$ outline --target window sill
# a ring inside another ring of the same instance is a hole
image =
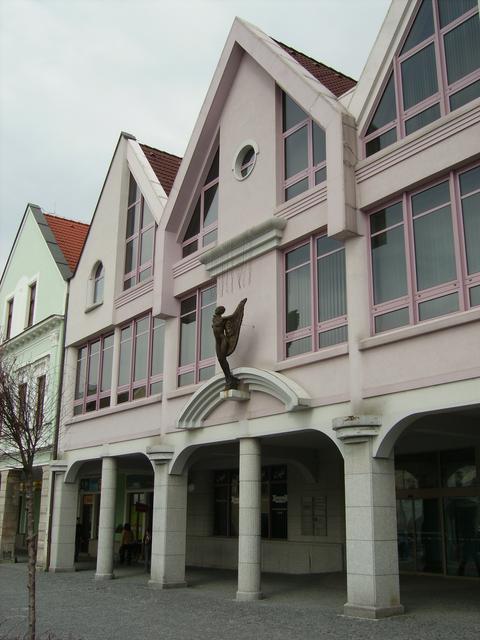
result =
[[[84,311],[86,313],[88,313],[92,311],[102,305],[103,305],[103,300],[95,303],[93,303],[91,304],[86,307]]]
[[[273,370],[276,371],[281,371],[329,359],[348,354],[348,344],[344,343],[343,344],[335,345],[312,353],[304,354],[290,358],[280,362],[275,363]]]
[[[188,385],[179,388],[166,394],[166,399],[172,399],[185,396],[190,395],[196,392],[205,382],[201,382],[196,384]]]
[[[147,406],[162,401],[162,394],[157,394],[149,397],[113,406],[72,417],[72,418],[66,421],[65,425],[72,425],[90,420],[90,419],[99,418],[118,413],[143,406]]]
[[[456,313],[430,320],[424,321],[416,325],[412,325],[396,329],[386,332],[361,340],[359,346],[359,350],[365,350],[407,339],[413,338],[449,328],[462,325],[480,320],[480,308],[475,308],[467,311]]]

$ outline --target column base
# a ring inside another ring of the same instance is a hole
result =
[[[344,606],[344,616],[370,619],[380,619],[404,614],[405,609],[403,605],[397,605],[390,607],[378,607],[362,605],[358,605],[346,603]]]
[[[154,589],[168,589],[185,588],[189,585],[185,581],[181,582],[161,582],[153,580],[149,580],[148,586]]]
[[[236,596],[236,600],[239,602],[246,602],[258,600],[263,599],[264,597],[263,593],[261,591],[255,592],[251,592],[237,591]]]
[[[70,567],[50,567],[47,572],[54,573],[62,573],[75,572],[76,568],[74,566]]]
[[[109,573],[103,574],[96,573],[94,578],[96,582],[97,581],[105,581],[114,579],[114,575],[113,573]]]

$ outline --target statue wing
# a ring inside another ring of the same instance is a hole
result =
[[[237,345],[239,335],[244,313],[244,307],[247,300],[246,298],[240,302],[232,315],[224,317],[225,323],[225,335],[227,339],[227,351],[226,356],[232,355]]]

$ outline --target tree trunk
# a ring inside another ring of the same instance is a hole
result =
[[[29,471],[25,473],[25,487],[27,514],[27,540],[28,562],[28,632],[27,636],[28,640],[35,640],[36,634],[36,570],[37,544],[34,521],[34,503],[33,472]]]

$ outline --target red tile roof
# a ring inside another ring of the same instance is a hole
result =
[[[139,144],[149,162],[165,192],[168,196],[170,192],[181,162],[182,158],[166,152],[157,149],[144,144]]]
[[[357,84],[355,80],[339,72],[332,68],[327,66],[281,42],[274,40],[278,44],[302,66],[334,94],[337,98]]]
[[[44,216],[72,272],[74,272],[78,262],[89,228],[89,224],[60,217],[45,213]]]

